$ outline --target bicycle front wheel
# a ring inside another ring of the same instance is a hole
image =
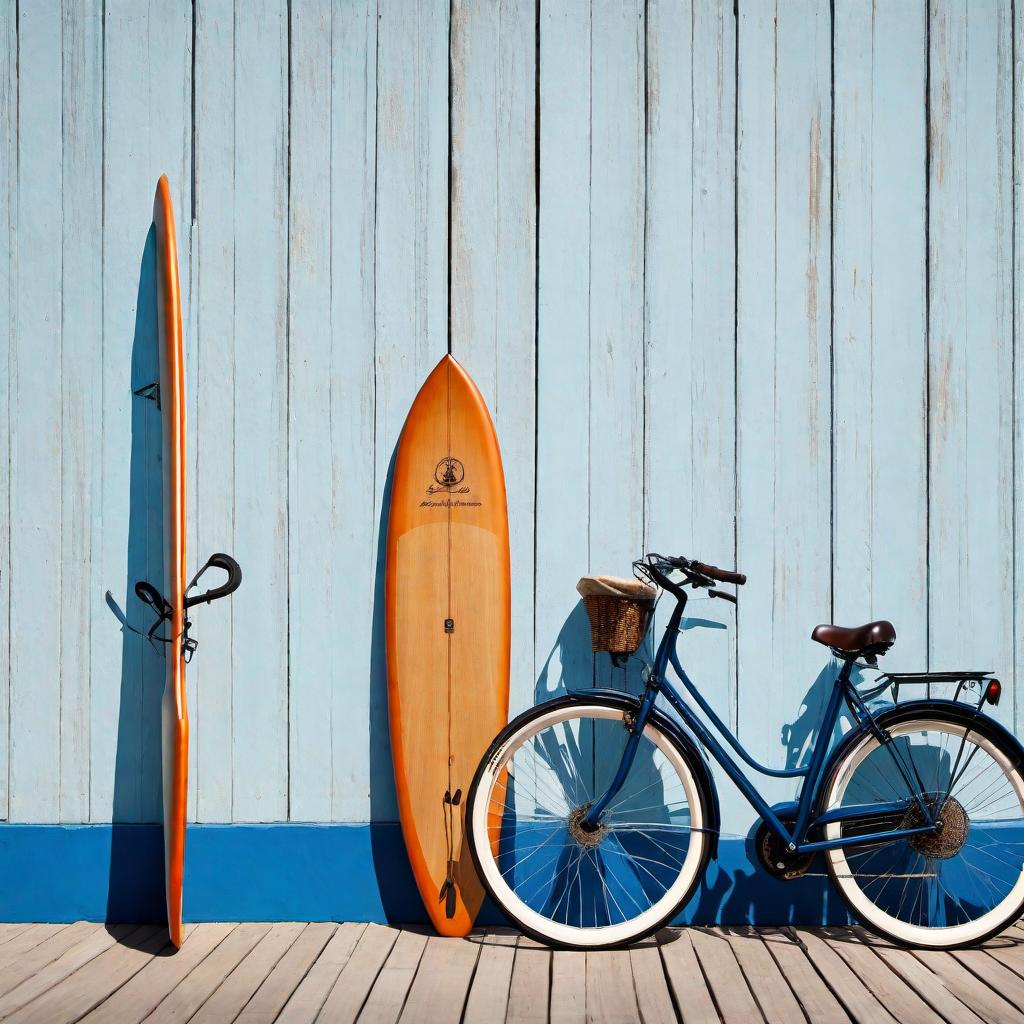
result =
[[[944,950],[974,944],[1000,931],[1019,916],[1024,906],[1024,786],[1017,754],[994,729],[984,727],[984,719],[966,723],[962,718],[922,712],[920,717],[885,725],[892,743],[883,745],[874,735],[864,734],[837,766],[826,789],[824,807],[831,808],[891,801],[912,801],[904,813],[884,823],[832,823],[826,827],[826,838],[918,827],[925,822],[917,796],[938,820],[937,829],[902,839],[826,852],[829,874],[847,905],[864,924],[886,937],[906,945]]]
[[[690,896],[704,871],[709,850],[705,798],[689,753],[652,721],[644,729],[632,770],[595,831],[589,832],[581,825],[587,809],[609,786],[619,765],[629,733],[621,706],[569,698],[542,704],[519,717],[500,734],[481,763],[470,791],[467,810],[470,844],[479,875],[491,897],[513,922],[533,938],[558,947],[582,949],[617,946],[635,941],[662,926]]]

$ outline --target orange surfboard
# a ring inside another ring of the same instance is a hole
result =
[[[466,798],[477,764],[508,715],[510,640],[510,559],[505,485],[497,437],[483,398],[464,368],[450,355],[443,358],[420,389],[406,420],[394,461],[387,542],[386,583],[386,635],[390,732],[401,827],[415,879],[434,927],[441,935],[467,935],[484,898],[464,831]]]
[[[174,215],[167,176],[161,176],[157,185],[153,211],[156,244],[157,279],[156,286],[159,344],[159,404],[161,409],[163,441],[164,565],[163,595],[171,609],[166,628],[169,637],[180,638],[184,625],[185,575],[185,409],[182,323]],[[186,703],[184,650],[179,642],[166,644],[166,675],[161,707],[163,802],[167,913],[170,940],[177,948],[182,942],[182,893],[185,839],[189,724]]]

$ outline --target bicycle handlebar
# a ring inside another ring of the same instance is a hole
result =
[[[722,582],[742,585],[746,583],[747,579],[746,575],[736,571],[726,570],[694,560],[688,564],[692,569],[701,574]]]

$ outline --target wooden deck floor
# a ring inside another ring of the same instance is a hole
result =
[[[875,1024],[1000,1021],[1024,1023],[1024,930],[1016,927],[979,949],[948,954],[895,949],[853,930],[671,929],[627,951],[586,953],[553,952],[506,931],[482,932],[466,940],[441,939],[418,931],[363,924],[282,923],[202,924],[192,927],[181,950],[170,956],[164,929],[155,926],[0,924],[0,1020],[43,1024],[167,1022],[224,1022],[308,1024],[312,1022],[554,1022],[726,1022],[734,1024],[859,1021]]]

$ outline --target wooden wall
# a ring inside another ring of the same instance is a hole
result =
[[[701,606],[730,627],[686,632],[685,657],[754,754],[774,764],[799,755],[828,675],[828,654],[807,639],[815,622],[892,617],[899,634],[891,668],[992,667],[1008,684],[999,717],[1022,730],[1024,707],[1012,683],[1024,664],[1024,353],[1021,346],[1021,63],[1024,15],[1007,0],[848,0],[744,0],[426,0],[180,0],[23,0],[0,5],[0,453],[0,623],[0,817],[22,823],[158,819],[160,657],[118,623],[147,621],[130,585],[159,566],[158,422],[132,389],[152,379],[152,249],[147,239],[154,182],[166,171],[176,200],[187,337],[191,565],[220,548],[238,556],[246,579],[235,599],[195,613],[199,651],[188,673],[192,722],[190,813],[199,821],[360,821],[393,818],[381,641],[381,511],[397,434],[420,381],[449,346],[480,384],[498,425],[508,482],[514,578],[513,709],[576,682],[615,681],[606,659],[593,660],[573,584],[587,570],[622,574],[645,548],[693,555],[749,573],[738,609]]]

